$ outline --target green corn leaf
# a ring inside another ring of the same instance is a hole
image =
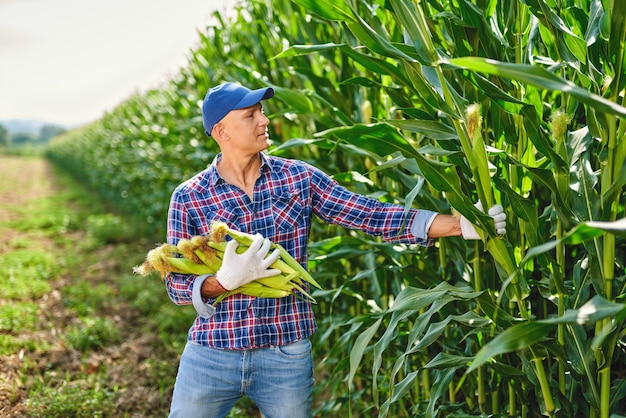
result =
[[[392,158],[379,162],[377,166],[369,170],[368,173],[373,173],[381,171],[399,166],[401,166],[409,160],[403,156],[400,152],[397,152],[390,154]]]
[[[438,415],[435,412],[436,405],[440,402],[440,399],[444,396],[449,387],[450,383],[455,375],[456,369],[452,368],[435,372],[435,376],[430,390],[430,394],[428,406],[426,416],[433,417]]]
[[[417,94],[417,99],[430,108],[428,113],[433,115],[440,111],[445,113],[454,119],[458,119],[462,116],[445,101],[441,93],[442,88],[435,72],[434,68],[425,66],[416,62],[411,63],[406,63],[405,67],[410,81],[409,87],[415,90]],[[450,91],[459,109],[465,107],[466,100],[457,94],[454,89],[448,87],[448,91]]]
[[[407,310],[403,311],[393,312],[392,317],[382,337],[374,344],[373,351],[373,363],[372,367],[373,381],[373,390],[376,403],[378,403],[378,393],[377,380],[376,378],[383,362],[384,358],[384,352],[394,340],[397,334],[397,329],[398,325],[405,321],[410,319],[415,313],[411,310]]]
[[[381,75],[387,75],[396,77],[401,83],[409,85],[410,81],[405,72],[396,64],[374,56],[362,53],[359,49],[353,49],[346,46],[341,49],[341,51],[368,70]]]
[[[534,322],[527,322],[509,328],[500,333],[477,353],[466,373],[470,373],[491,359],[499,355],[522,349],[541,340],[551,330],[557,325]]]
[[[504,328],[508,327],[514,324],[516,320],[510,313],[500,307],[492,298],[489,294],[486,293],[481,295],[476,299],[482,313],[497,325]]]
[[[603,204],[606,205],[616,200],[620,193],[622,193],[626,184],[626,163],[623,163],[617,175],[611,185],[605,190],[603,190],[602,197]]]
[[[367,125],[358,124],[351,126],[332,128],[318,133],[316,136],[325,138],[334,137],[351,144],[356,145],[362,148],[382,156],[388,155],[396,151],[401,151],[407,158],[418,154],[415,148],[401,135],[394,128],[387,124],[383,123]]]
[[[361,365],[361,361],[365,350],[371,340],[382,322],[382,318],[379,318],[376,322],[358,336],[352,349],[350,355],[350,370],[348,378],[348,387],[351,387],[355,374]]]
[[[465,326],[480,329],[490,326],[492,322],[488,319],[483,316],[479,315],[474,311],[469,311],[459,315],[451,315],[450,317],[455,321]],[[471,299],[477,299],[486,292],[473,292],[475,296]]]
[[[378,33],[360,16],[355,16],[354,21],[347,21],[346,24],[352,33],[369,49],[377,54],[411,62],[417,62],[414,57],[409,55],[401,49],[395,46],[389,39]]]
[[[583,103],[587,104],[599,111],[615,115],[622,117],[626,117],[626,108],[595,94],[576,85],[570,81],[559,77],[541,67],[535,65],[519,64],[513,64],[485,58],[475,57],[450,58],[446,63],[459,68],[463,68],[486,73],[507,78],[536,86],[543,89],[561,91],[571,95]]]
[[[494,359],[490,364],[490,368],[491,368],[497,373],[502,376],[506,376],[514,378],[517,382],[525,381],[524,377],[527,375],[523,368],[515,367],[515,365],[512,366]]]
[[[430,360],[426,365],[422,366],[427,369],[440,369],[457,368],[466,367],[471,361],[473,357],[469,357],[444,353],[439,352],[432,360]]]
[[[352,13],[346,2],[327,0],[292,0],[297,4],[305,8],[310,12],[315,14],[325,19],[342,21],[347,20],[352,20]]]
[[[593,324],[605,318],[609,318],[626,312],[626,304],[618,304],[610,302],[599,296],[595,296],[577,310],[568,310],[560,317],[523,323],[510,327],[498,335],[478,352],[467,372],[469,373],[496,356],[510,352],[523,349],[541,340],[559,323],[582,324]]]
[[[393,312],[405,310],[409,310],[416,311],[432,304],[436,300],[446,294],[446,290],[434,289],[420,289],[411,287],[407,287],[399,294],[390,309],[390,312]]]
[[[393,393],[391,400],[392,403],[397,401],[407,394],[407,393],[411,388],[413,383],[418,376],[419,371],[415,371],[410,373],[401,381],[394,386]]]
[[[477,73],[475,73],[470,79],[473,83],[495,102],[507,111],[514,114],[518,114],[525,102],[511,95],[491,81]]]
[[[605,16],[604,29],[604,33],[608,33],[608,27],[610,27],[610,36],[608,36],[609,48],[609,53],[611,60],[611,64],[617,74],[624,74],[624,61],[626,58],[624,46],[626,39],[626,8],[620,3],[615,2],[610,11],[610,24]],[[614,79],[612,83],[613,94],[616,99],[618,95],[626,86],[626,77],[622,76]]]
[[[426,137],[438,140],[450,140],[459,138],[456,132],[453,128],[446,124],[438,121],[414,119],[404,120],[393,120],[389,119],[384,121],[384,122],[400,129],[422,134]]]
[[[573,244],[579,243],[587,239],[586,236],[597,236],[597,232],[588,231],[589,228],[614,234],[624,238],[626,237],[626,218],[624,218],[612,222],[594,221],[589,221],[585,222],[578,227],[567,236],[567,242]],[[582,236],[578,236],[579,233]]]
[[[472,215],[465,215],[471,213],[473,205],[469,199],[465,197],[461,187],[461,182],[459,176],[454,167],[449,164],[442,163],[426,158],[420,154],[417,154],[415,159],[422,173],[429,183],[437,190],[441,192],[445,192],[448,199],[451,205],[460,212],[468,217],[472,221],[476,218]]]
[[[450,315],[440,322],[430,322],[426,331],[422,334],[412,334],[409,342],[410,348],[404,353],[407,355],[422,351],[433,344],[446,330],[452,319]],[[448,297],[446,303],[434,303],[430,309],[432,311],[433,315],[444,307],[448,303],[453,301],[453,299]]]
[[[391,0],[390,3],[394,10],[396,18],[401,22],[411,41],[416,51],[426,65],[435,62],[434,49],[431,35],[420,18],[420,13],[416,10],[416,6],[413,2],[405,0]]]
[[[542,320],[538,322],[550,324],[569,323],[573,324],[576,323],[580,325],[592,324],[606,318],[615,317],[624,312],[626,312],[626,304],[614,303],[596,295],[579,308],[575,310],[568,310],[560,317]]]
[[[567,25],[544,0],[525,0],[526,3],[533,8],[535,13],[543,22],[545,27],[557,29],[553,35],[557,38],[557,42],[562,42],[569,52],[577,61],[586,62],[586,45],[585,40],[576,35]],[[563,47],[559,49],[563,53],[564,49]]]
[[[525,168],[527,172],[535,182],[542,185],[551,191],[552,200],[553,200],[552,204],[565,228],[570,228],[577,223],[577,219],[572,210],[571,205],[570,205],[564,201],[564,197],[561,193],[557,185],[552,171],[545,169],[526,166],[518,161],[507,157],[507,161],[515,165]]]
[[[523,121],[528,137],[542,154],[550,158],[550,159],[557,169],[565,169],[567,167],[567,162],[554,150],[554,146],[542,129],[539,124],[540,121],[535,107],[529,105],[522,107],[521,114],[523,117]]]
[[[626,218],[621,219],[613,222],[589,221],[585,222],[579,224],[558,240],[553,240],[531,248],[527,252],[524,258],[523,262],[527,261],[539,255],[552,250],[558,245],[564,243],[574,245],[582,243],[599,237],[605,233],[611,233],[619,236],[626,237]]]
[[[275,147],[271,148],[269,152],[272,154],[278,154],[290,149],[307,146],[315,146],[324,149],[332,149],[333,145],[327,140],[323,138],[315,139],[292,138],[282,143]]]
[[[587,339],[587,335],[583,326],[576,324],[568,324],[566,328],[570,331],[565,334],[566,345],[565,346],[568,358],[571,363],[573,369],[587,381],[593,404],[600,405],[600,398],[596,381],[597,372],[597,368],[593,352]]]
[[[293,111],[298,113],[305,114],[313,112],[315,108],[311,100],[309,95],[304,92],[300,91],[296,91],[278,86],[271,86],[275,91],[276,98],[277,98],[289,106]]]
[[[380,75],[390,75],[398,78],[403,84],[410,85],[410,81],[405,72],[393,63],[374,56],[362,53],[359,49],[353,48],[345,44],[328,43],[313,45],[293,45],[279,53],[271,59],[287,58],[332,51],[338,51],[348,56],[368,70]],[[371,79],[369,82],[375,84]]]
[[[290,58],[298,56],[307,55],[325,51],[334,50],[345,46],[345,44],[325,43],[326,44],[302,45],[293,45],[271,58],[273,60],[285,58]]]

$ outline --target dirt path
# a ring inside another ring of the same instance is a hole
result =
[[[0,156],[0,163],[2,179],[0,182],[0,221],[4,221],[14,216],[14,208],[30,200],[52,195],[54,192],[52,180],[52,171],[49,161],[39,158],[27,158],[7,156]]]
[[[0,226],[2,233],[0,233],[0,251],[13,239],[17,233],[14,229],[4,227],[5,223],[19,218],[19,208],[30,201],[52,195],[56,191],[52,182],[52,168],[47,160],[39,158],[26,158],[6,156],[0,156]]]
[[[4,200],[7,196],[12,198],[13,203],[22,202],[31,198],[39,196],[50,195],[52,191],[50,187],[52,183],[50,161],[40,158],[30,158],[10,156],[0,156],[0,165],[2,168],[3,183],[11,182],[14,186],[11,190],[0,190],[0,197]]]
[[[35,327],[16,332],[0,327],[0,417],[30,417],[27,404],[35,386],[47,385],[53,400],[55,390],[60,393],[73,385],[79,387],[95,375],[100,379],[105,379],[106,391],[115,393],[108,398],[113,405],[103,416],[149,417],[163,415],[168,403],[167,387],[160,387],[151,364],[161,364],[154,353],[155,335],[138,331],[151,325],[135,309],[129,308],[124,300],[107,300],[105,309],[94,312],[94,317],[107,319],[121,331],[119,341],[89,352],[81,352],[68,346],[63,339],[67,328],[82,323],[76,311],[68,307],[63,290],[78,280],[87,280],[92,287],[109,286],[114,297],[117,289],[112,279],[128,272],[129,267],[119,255],[120,250],[138,254],[139,249],[123,247],[110,244],[94,248],[85,257],[80,272],[66,271],[48,281],[52,289],[42,296],[33,297],[25,301],[38,306],[39,318]],[[84,240],[85,231],[73,232],[71,236],[51,236],[36,230],[23,230],[14,226],[24,218],[24,208],[40,200],[56,196],[62,189],[56,178],[50,162],[42,158],[0,156],[0,257],[9,255],[18,248],[28,250],[32,244],[45,252],[47,248],[51,254],[59,254],[59,246],[71,246],[72,240]],[[3,336],[17,340],[22,348],[10,353],[3,345]],[[0,290],[0,308],[18,303],[10,298],[4,298]],[[0,273],[0,284],[12,279]],[[39,413],[33,416],[60,416]],[[166,374],[174,376],[175,370],[168,370]],[[70,416],[91,416],[83,413]],[[40,387],[36,396],[41,396],[42,391]],[[152,363],[147,363],[145,359],[153,359]],[[66,266],[62,260],[59,265]],[[103,385],[99,379],[97,385]]]

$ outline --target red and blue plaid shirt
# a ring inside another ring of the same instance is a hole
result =
[[[274,242],[280,244],[306,268],[307,262],[307,247],[313,214],[326,222],[362,231],[389,241],[430,245],[430,241],[416,236],[405,225],[411,225],[418,211],[412,208],[406,215],[404,207],[380,202],[349,191],[318,169],[305,162],[261,155],[262,163],[252,199],[242,190],[221,178],[216,167],[221,155],[206,169],[176,188],[169,204],[167,242],[175,245],[180,239],[209,234],[210,224],[215,220],[224,221],[232,228],[251,234],[259,233]],[[310,301],[295,294],[284,298],[257,298],[240,294],[228,297],[218,304],[215,314],[208,318],[198,316],[189,331],[188,339],[198,344],[225,349],[246,349],[287,344],[310,336],[317,329]],[[177,304],[191,304],[193,283],[196,275],[169,274],[165,281],[169,296]]]

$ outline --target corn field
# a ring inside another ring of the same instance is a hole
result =
[[[330,416],[429,417],[440,416],[611,417],[626,413],[626,188],[626,4],[617,0],[266,0],[243,2],[230,16],[215,14],[213,23],[202,31],[185,67],[163,87],[135,95],[89,126],[72,131],[51,143],[48,155],[97,190],[115,206],[135,215],[162,238],[170,193],[176,185],[208,165],[218,148],[203,132],[199,103],[208,88],[223,81],[237,81],[250,87],[273,86],[277,96],[263,104],[271,120],[272,154],[309,161],[350,189],[384,201],[448,213],[459,212],[483,228],[481,241],[443,238],[430,248],[400,245],[321,223],[313,225],[309,268],[324,290],[314,292],[319,331],[315,338],[317,414]],[[507,236],[497,237],[486,216],[473,206],[479,200],[484,207],[502,203],[507,213]]]

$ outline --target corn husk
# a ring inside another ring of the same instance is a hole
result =
[[[157,272],[163,280],[170,273],[198,275],[207,274],[215,274],[221,266],[224,252],[227,243],[226,239],[227,235],[238,242],[237,252],[241,253],[247,250],[253,239],[253,235],[230,229],[224,222],[214,222],[211,227],[209,236],[195,236],[188,239],[181,239],[177,245],[167,244],[161,244],[147,253],[146,260],[140,265],[133,268],[134,273],[144,276]],[[219,295],[215,300],[215,305],[230,295],[241,293],[249,296],[278,298],[288,296],[295,291],[315,303],[315,299],[305,290],[305,282],[321,289],[319,283],[279,244],[271,243],[271,249],[279,249],[280,257],[269,267],[280,270],[281,274],[275,276],[259,279],[235,289]]]

